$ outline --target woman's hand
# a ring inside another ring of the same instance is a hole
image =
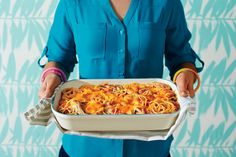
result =
[[[62,83],[60,82],[62,82],[60,77],[57,75],[53,73],[49,74],[45,77],[45,78],[43,83],[42,84],[38,94],[40,99],[44,98],[48,98],[52,96],[56,87]]]
[[[180,96],[187,97],[187,96],[194,97],[195,93],[193,85],[196,79],[196,78],[194,73],[190,71],[184,71],[180,73],[179,73],[176,79],[176,84],[180,94]]]

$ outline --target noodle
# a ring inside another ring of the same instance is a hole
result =
[[[59,101],[58,111],[65,114],[155,114],[162,113],[160,114],[172,113],[176,111],[180,108],[176,95],[169,85],[156,82],[151,83],[135,83],[120,85],[114,85],[106,83],[97,85],[84,85],[78,88],[67,88],[63,90],[60,102]]]

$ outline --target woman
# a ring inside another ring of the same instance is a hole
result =
[[[161,78],[163,73],[163,55],[165,58],[165,65],[169,68],[171,79],[179,69],[186,68],[180,71],[176,77],[176,84],[182,96],[194,96],[193,85],[195,81],[197,73],[202,70],[203,63],[192,49],[189,43],[191,35],[188,30],[183,10],[180,0],[109,0],[61,0],[57,8],[47,45],[42,55],[46,55],[48,59],[48,63],[44,66],[44,71],[42,75],[42,85],[39,94],[39,98],[50,97],[57,86],[69,76],[78,60],[79,64],[79,68],[80,78],[87,79],[112,78]],[[156,141],[148,142],[133,140],[121,140],[103,139],[70,135],[63,135],[62,146],[59,156],[63,156],[90,157],[96,156],[103,157],[111,157],[115,156],[126,157],[130,157],[157,156],[164,157],[169,155],[170,146],[173,139],[172,136],[164,141]],[[195,62],[197,58],[202,64],[202,68],[195,68]]]

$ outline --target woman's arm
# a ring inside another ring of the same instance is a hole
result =
[[[193,86],[196,80],[196,76],[193,72],[189,71],[184,71],[180,73],[177,76],[176,80],[176,84],[178,88],[180,95],[185,97],[189,96],[194,97],[195,93]],[[178,69],[187,68],[191,69],[195,71],[197,74],[197,71],[194,64],[192,63],[185,63],[181,65],[180,66]]]
[[[65,73],[67,78],[69,78],[70,73],[66,71],[64,67],[59,63],[57,62],[51,61],[49,62],[45,65],[44,70],[48,68],[55,67],[60,69]]]
[[[56,87],[61,84],[62,81],[60,76],[54,73],[50,73],[46,75],[44,80],[43,81],[41,85],[41,87],[38,94],[40,99],[44,98],[48,98],[52,96]],[[55,62],[49,62],[45,65],[44,70],[45,70],[49,68],[55,68],[53,67],[61,69],[65,73],[67,78],[69,77],[69,73],[64,70],[64,69],[59,63]]]
[[[43,75],[43,81],[41,87],[39,91],[39,97],[42,98],[46,98],[51,97],[55,89],[62,81],[66,81],[66,77],[67,79],[69,77],[69,73],[72,72],[74,67],[77,62],[73,31],[72,28],[67,10],[66,0],[60,0],[59,4],[58,4],[54,18],[54,20],[50,31],[48,39],[47,44],[38,62],[41,67],[44,67],[44,70],[48,70],[49,71],[44,71]],[[45,65],[41,65],[41,60],[45,55],[48,59],[48,63]],[[60,70],[56,69],[47,69],[50,68],[59,68]],[[63,72],[64,72],[66,76],[64,76]]]
[[[175,81],[181,96],[189,96],[193,97],[195,93],[194,88],[193,90],[193,85],[196,79],[196,74],[201,71],[204,65],[203,61],[200,60],[200,59],[191,47],[189,41],[191,38],[191,34],[187,27],[187,24],[184,13],[184,9],[182,5],[180,0],[175,0],[168,3],[170,10],[168,15],[169,15],[167,27],[166,32],[166,42],[165,49],[166,47],[165,58],[165,63],[168,68],[169,69],[171,78],[173,78],[176,73],[178,75],[177,76],[174,81]],[[202,66],[197,68],[195,64],[196,60],[198,60],[201,64],[202,62]],[[183,71],[178,71],[178,70],[184,68],[192,69],[190,70],[183,69]]]

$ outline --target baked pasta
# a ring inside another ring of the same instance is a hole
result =
[[[78,88],[67,88],[62,91],[61,99],[58,106],[57,110],[62,113],[67,114],[160,114],[158,113],[164,114],[176,112],[180,107],[175,93],[169,85],[163,83],[155,82],[150,83],[135,83],[119,85],[105,83],[97,85],[90,85],[92,84],[83,85]]]

